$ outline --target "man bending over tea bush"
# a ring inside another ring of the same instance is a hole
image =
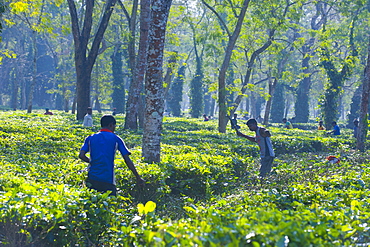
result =
[[[79,158],[89,164],[88,177],[85,184],[90,188],[102,192],[111,191],[111,195],[116,195],[116,189],[114,171],[114,159],[117,148],[119,150],[126,164],[135,176],[139,185],[143,185],[145,182],[138,173],[132,161],[129,157],[130,153],[126,147],[122,139],[114,133],[116,126],[116,119],[111,115],[104,115],[101,119],[101,125],[102,129],[98,132],[86,138],[79,154]],[[85,155],[90,151],[90,158]]]
[[[257,143],[260,149],[261,165],[260,172],[259,176],[264,177],[269,173],[271,172],[272,167],[272,163],[274,159],[275,156],[271,141],[270,139],[271,135],[269,131],[263,127],[259,127],[256,120],[252,118],[247,121],[247,125],[251,131],[255,131],[256,132],[256,136],[254,137],[246,135],[242,133],[237,129],[236,130],[237,135],[246,138],[250,141],[255,142]]]

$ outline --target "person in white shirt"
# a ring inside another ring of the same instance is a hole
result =
[[[88,127],[92,127],[93,125],[92,110],[92,108],[90,107],[87,108],[87,113],[84,117],[83,124],[83,126]]]

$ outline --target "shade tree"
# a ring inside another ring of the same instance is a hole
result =
[[[79,120],[83,119],[87,109],[90,105],[90,98],[91,76],[92,70],[99,52],[100,45],[107,27],[116,2],[116,0],[107,0],[102,10],[95,8],[95,0],[91,0],[84,2],[76,2],[73,0],[67,0],[71,18],[71,23],[75,49],[74,54],[76,73],[77,78],[76,83],[77,113],[76,118]],[[94,20],[93,16],[94,12],[100,12],[101,14],[99,22],[94,25]],[[76,11],[81,8],[82,11]],[[89,38],[93,35],[92,39]],[[78,9],[76,5],[76,4],[78,4]]]
[[[46,1],[38,0],[34,0],[30,1],[13,1],[9,3],[10,13],[9,17],[10,17],[7,21],[7,25],[12,25],[17,21],[23,24],[23,28],[27,29],[30,34],[31,38],[30,54],[32,54],[32,64],[30,76],[31,77],[31,81],[28,92],[27,103],[27,112],[30,113],[32,112],[34,93],[37,81],[42,77],[42,73],[47,71],[42,71],[41,67],[37,65],[42,62],[42,58],[39,57],[39,49],[41,44],[38,43],[40,39],[40,35],[43,33],[51,33],[53,30],[51,23],[52,12],[48,13],[47,8],[51,5],[60,6],[61,1],[57,1],[52,3]],[[43,54],[45,59],[48,59],[48,55]]]
[[[239,49],[244,52],[244,68],[243,78],[241,82],[238,94],[229,110],[231,114],[236,111],[247,92],[251,89],[255,88],[251,82],[251,77],[255,68],[256,70],[256,62],[263,58],[263,54],[268,51],[277,54],[285,47],[287,42],[283,41],[285,45],[281,45],[282,41],[277,41],[277,37],[281,37],[292,23],[291,20],[299,18],[301,11],[299,7],[301,2],[280,1],[275,2],[271,2],[268,4],[260,2],[252,4],[250,8],[250,13],[248,13],[248,21],[243,28],[243,34],[240,38],[238,45]],[[271,74],[267,73],[269,67],[262,66],[261,68],[268,76],[264,78],[256,78],[256,82],[263,81],[270,81],[270,90],[274,84],[274,80]],[[264,58],[268,60],[268,56]],[[267,117],[264,121],[268,121]]]

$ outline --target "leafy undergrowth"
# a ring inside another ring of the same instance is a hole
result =
[[[124,140],[132,152],[132,158],[139,172],[148,183],[144,188],[137,188],[132,175],[125,165],[121,157],[116,156],[116,177],[119,197],[111,197],[86,189],[82,181],[86,178],[85,164],[76,157],[85,137],[98,130],[98,126],[85,129],[72,115],[60,112],[52,116],[43,116],[42,112],[30,114],[9,111],[0,113],[0,246],[330,246],[367,245],[370,241],[368,220],[370,216],[369,153],[358,153],[353,150],[355,143],[350,130],[343,129],[343,135],[339,137],[328,136],[315,130],[285,130],[271,125],[272,139],[277,155],[273,172],[268,178],[262,180],[257,176],[259,167],[258,148],[255,144],[237,136],[229,128],[226,134],[217,133],[217,121],[204,122],[198,119],[164,118],[161,160],[160,164],[147,164],[141,157],[141,133],[123,130],[123,116],[117,116],[118,124],[117,132]],[[342,160],[337,164],[329,164],[325,158],[329,155],[335,155]],[[243,124],[241,132],[253,135]],[[99,114],[94,114],[95,123],[99,122]]]

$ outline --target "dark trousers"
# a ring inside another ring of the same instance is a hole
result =
[[[110,197],[111,196],[116,196],[117,190],[116,191],[116,186],[113,184],[108,183],[99,181],[93,180],[89,178],[87,178],[86,182],[86,186],[91,189],[93,189],[100,192],[104,192],[111,191]]]
[[[270,156],[266,156],[262,158],[261,157],[261,162],[260,175],[261,177],[265,177],[267,174],[271,172],[272,167],[272,163],[274,159],[274,157]]]

